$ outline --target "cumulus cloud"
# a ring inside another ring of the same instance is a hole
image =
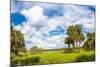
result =
[[[39,6],[35,6],[30,9],[28,10],[22,10],[21,13],[26,16],[29,24],[34,27],[39,28],[40,28],[45,25],[45,23],[46,17],[42,14],[43,12],[43,8],[42,8]]]
[[[95,26],[94,23],[95,23],[94,18],[94,11],[91,10],[87,7],[89,6],[82,6],[74,5],[70,5],[54,4],[38,3],[31,3],[31,4],[27,2],[23,2],[25,6],[21,7],[21,10],[19,10],[20,13],[25,16],[27,20],[26,22],[21,22],[23,23],[13,27],[18,30],[19,30],[24,34],[25,38],[26,49],[27,47],[28,49],[35,45],[44,49],[52,49],[66,47],[68,46],[64,44],[64,39],[67,35],[65,33],[68,26],[71,25],[79,24],[83,25],[84,28],[89,30],[90,31],[94,31]],[[52,15],[52,18],[50,14],[46,14],[43,12],[47,12],[45,11],[50,11],[48,12],[55,15]],[[59,12],[57,13],[51,13],[53,12],[49,10],[53,10]],[[19,7],[16,5],[12,6],[11,7]],[[56,15],[60,13],[61,13],[63,14],[61,15]],[[11,9],[12,12],[15,9]],[[60,33],[58,34],[57,35],[56,33]],[[56,34],[54,35],[54,32]],[[16,8],[18,9],[20,8],[18,8]],[[51,32],[52,30],[53,32]],[[26,7],[28,8],[25,8]]]

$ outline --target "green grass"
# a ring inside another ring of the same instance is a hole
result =
[[[36,54],[34,55],[30,53],[28,53],[24,56],[20,57],[19,56],[13,59],[13,62],[17,61],[16,65],[17,64],[22,65],[31,65],[46,64],[51,64],[66,63],[80,62],[84,62],[93,61],[96,59],[92,57],[95,57],[95,51],[87,51],[81,50],[81,51],[77,53],[73,52],[75,53],[65,53],[58,51],[52,51],[44,52],[41,54]],[[35,63],[36,60],[38,62]],[[25,62],[26,60],[27,62],[28,63]],[[35,61],[34,60],[35,58]]]
[[[81,56],[82,55],[90,56],[95,54],[94,51],[81,51],[78,53],[63,53],[56,51],[50,51],[50,52],[37,55],[35,56],[40,56],[42,61],[41,63],[44,64],[48,64],[61,63],[66,63],[75,62],[77,57]]]

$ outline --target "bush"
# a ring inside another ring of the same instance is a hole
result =
[[[17,57],[12,60],[13,65],[19,65],[17,66],[22,65],[20,66],[24,65],[22,66],[28,65],[32,65],[39,64],[41,59],[39,56],[27,56],[25,57]]]
[[[35,46],[36,47],[32,47],[30,50],[30,52],[32,52],[34,54],[40,54],[44,51],[43,50],[42,48],[39,48]]]
[[[82,62],[91,61],[95,61],[95,55],[93,54],[91,55],[82,55],[77,57],[75,61],[76,62]]]
[[[71,53],[75,50],[74,49],[68,48],[64,50],[64,53]]]
[[[18,56],[22,57],[27,55],[25,54],[27,53],[22,52],[19,52]]]

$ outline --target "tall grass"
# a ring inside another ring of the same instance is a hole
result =
[[[81,50],[80,52],[76,53],[65,53],[58,51],[51,51],[45,52],[41,54],[34,54],[36,55],[31,54],[27,54],[27,56],[23,56],[19,57],[20,56],[13,58],[13,62],[18,65],[30,65],[45,64],[52,64],[65,63],[69,63],[73,62],[71,63],[76,62],[83,62],[94,61],[95,59],[95,51],[85,51]]]

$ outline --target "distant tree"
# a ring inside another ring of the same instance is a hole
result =
[[[43,52],[43,49],[41,48],[37,48],[39,47],[35,46],[31,48],[30,51],[31,52],[34,54],[41,53]]]
[[[31,47],[30,51],[32,52],[36,50],[38,47],[36,46],[32,46],[34,47]]]
[[[11,29],[11,52],[14,52],[17,56],[20,51],[23,52],[25,52],[26,51],[25,46],[24,40],[24,36],[20,31],[12,29],[14,28],[12,26]]]

